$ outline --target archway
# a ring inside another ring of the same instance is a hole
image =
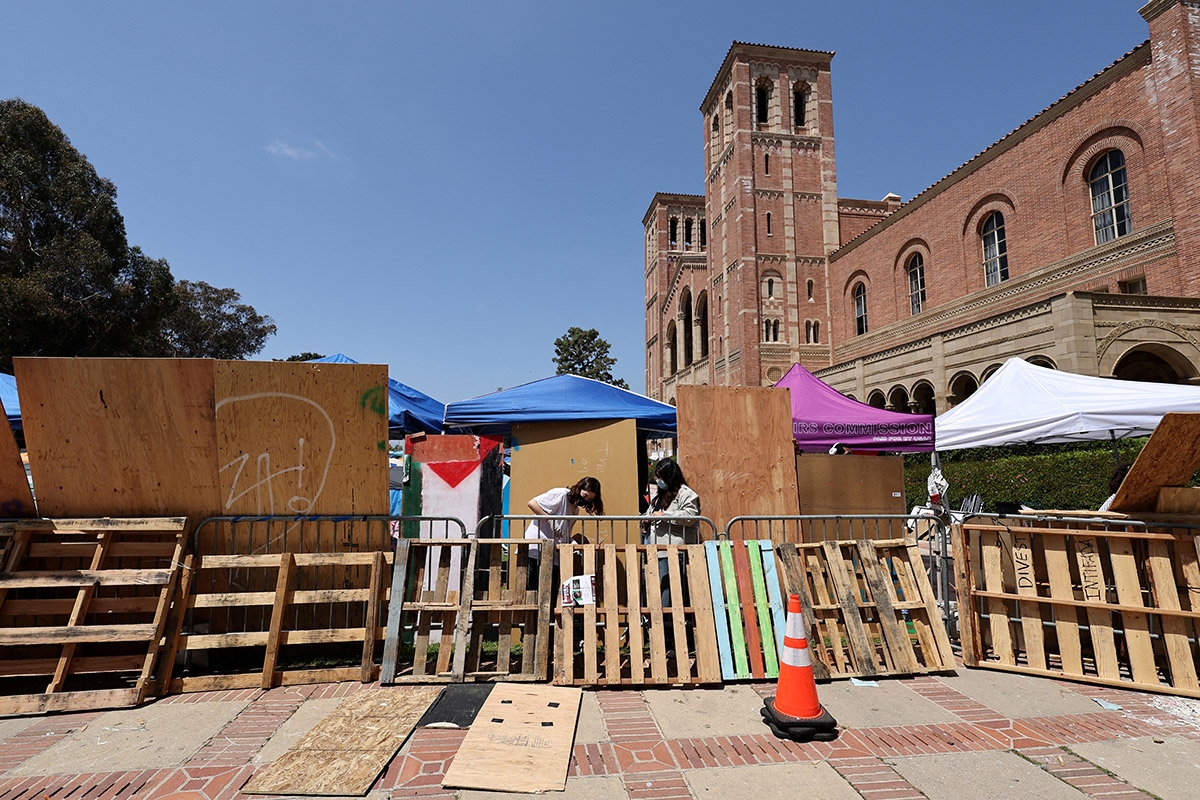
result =
[[[951,408],[966,399],[974,393],[978,388],[978,382],[972,374],[968,372],[962,372],[952,378],[949,385],[950,395],[948,399]]]

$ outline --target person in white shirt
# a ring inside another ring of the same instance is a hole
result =
[[[577,515],[580,508],[594,515],[603,515],[604,507],[600,482],[597,478],[589,476],[581,479],[572,486],[553,488],[529,500],[527,505],[533,515],[541,517],[568,517]],[[524,533],[524,539],[541,539],[553,546],[571,541],[571,529],[575,520],[563,518],[559,519],[533,519]],[[536,588],[538,566],[541,555],[541,546],[535,545],[529,547],[530,564],[527,588]],[[558,583],[557,571],[558,555],[555,547],[554,552],[556,587]]]

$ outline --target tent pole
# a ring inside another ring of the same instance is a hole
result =
[[[1115,431],[1110,429],[1110,437],[1117,466],[1121,466],[1122,460],[1117,443],[1117,439],[1115,435]]]

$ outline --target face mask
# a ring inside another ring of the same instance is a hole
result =
[[[668,488],[666,481],[660,478],[656,478],[655,481],[656,485],[660,491],[666,491]]]

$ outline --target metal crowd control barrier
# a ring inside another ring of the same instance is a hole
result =
[[[862,539],[877,540],[892,540],[914,535],[949,636],[957,639],[957,599],[955,594],[953,560],[950,544],[950,528],[943,518],[920,515],[801,515],[797,516],[738,516],[729,521],[722,536],[729,539],[770,539],[777,543],[805,543]]]
[[[643,540],[643,525],[666,519],[675,524],[696,522],[695,539],[687,543],[696,543],[717,538],[717,527],[714,521],[705,516],[675,516],[667,518],[659,517],[611,515],[602,516],[578,515],[499,515],[481,519],[475,532],[478,538],[500,538],[493,533],[505,523],[515,523],[509,526],[510,538],[524,538],[524,532],[531,521],[569,521],[575,523],[571,528],[573,537],[582,536],[585,543],[595,544],[625,543],[640,544]],[[492,533],[486,531],[490,526]],[[704,536],[706,528],[709,535]]]

